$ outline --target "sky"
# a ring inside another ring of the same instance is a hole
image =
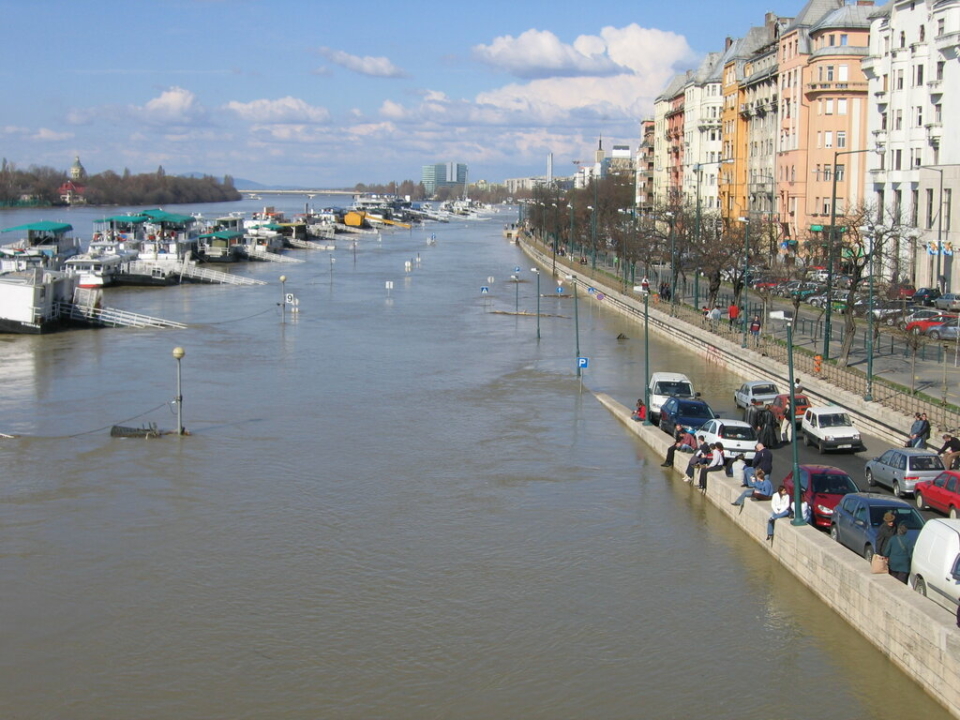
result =
[[[0,155],[16,167],[45,166],[67,170],[77,155],[90,175],[105,171],[153,172],[161,165],[168,174],[202,173],[251,180],[270,187],[339,188],[420,178],[422,164],[466,162],[471,183],[545,174],[547,153],[554,153],[554,175],[572,175],[576,160],[591,161],[600,137],[607,151],[615,144],[639,145],[639,120],[653,115],[653,101],[672,75],[694,67],[706,53],[722,50],[726,36],[742,36],[751,25],[760,25],[767,10],[789,16],[801,9],[801,0],[714,2],[646,0],[487,0],[479,2],[276,0],[72,0],[0,0]]]

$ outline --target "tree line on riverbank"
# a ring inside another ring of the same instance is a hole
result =
[[[162,205],[182,203],[200,203],[234,201],[242,197],[234,186],[232,177],[226,176],[221,180],[211,176],[189,177],[167,175],[162,166],[154,173],[133,174],[126,168],[121,175],[111,170],[73,180],[74,195],[84,203],[94,205]],[[49,167],[35,166],[22,170],[4,160],[0,172],[0,206],[49,206],[66,204],[62,190],[71,179],[66,172]]]

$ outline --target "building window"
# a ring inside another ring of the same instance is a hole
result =
[[[897,148],[894,152],[894,170],[902,170],[902,150]]]
[[[839,98],[837,101],[837,115],[847,115],[847,99],[843,98]]]
[[[843,46],[847,46],[848,44],[848,35],[846,34],[841,34],[840,37],[840,45]]]
[[[915,69],[915,82],[914,86],[917,87],[922,86],[924,81],[924,65],[917,65]]]
[[[848,75],[848,65],[839,65],[838,68],[838,76],[837,78],[839,82],[847,82],[849,78]]]
[[[824,115],[833,115],[833,106],[834,104],[833,99],[828,99],[824,101]]]
[[[916,122],[915,127],[923,127],[923,106],[916,106],[915,111],[915,116]]]
[[[904,76],[903,71],[904,70],[900,69],[896,71],[896,90],[902,90],[904,86]]]
[[[826,79],[829,83],[834,81],[834,66],[828,65],[826,68]]]
[[[845,166],[842,164],[837,164],[835,168],[836,178],[837,182],[841,182],[844,180],[845,170]]]
[[[934,220],[933,221],[934,209],[934,192],[932,188],[927,188],[925,192],[926,194],[926,217],[925,226],[927,230],[932,229]]]
[[[894,197],[893,218],[895,222],[899,223],[901,219],[902,201],[902,190],[894,190]]]
[[[937,25],[937,36],[941,36],[945,34],[945,18],[939,18]]]
[[[913,189],[911,195],[912,204],[911,209],[911,227],[917,227],[919,223],[919,190]]]
[[[823,166],[823,179],[826,183],[832,180],[832,165],[827,164]]]
[[[836,139],[837,140],[836,144],[837,148],[846,148],[846,135],[847,135],[846,131],[838,131]]]
[[[824,148],[833,148],[833,131],[824,131]]]
[[[899,37],[899,47],[902,49],[906,47],[906,41],[905,32],[901,31]]]
[[[919,29],[919,42],[922,42],[921,43],[925,42],[925,26],[921,25]]]
[[[952,206],[952,189],[946,188],[944,190],[944,206],[942,210],[943,216],[943,228],[945,232],[949,232],[951,230]]]
[[[898,108],[895,112],[895,117],[894,130],[898,131],[902,129],[902,110]]]

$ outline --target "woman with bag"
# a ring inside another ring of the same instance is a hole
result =
[[[891,511],[887,511],[883,517],[883,523],[877,535],[877,539],[874,556],[871,560],[871,572],[874,574],[884,574],[889,572],[888,563],[887,546],[891,538],[896,534],[897,530],[895,523],[896,515]]]
[[[889,563],[889,573],[906,585],[909,575],[914,545],[914,540],[907,538],[908,529],[905,522],[898,526],[897,534],[887,542],[887,547]]]

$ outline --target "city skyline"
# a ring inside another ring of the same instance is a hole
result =
[[[654,99],[672,75],[691,66],[761,19],[768,6],[752,0],[728,7],[698,5],[695,18],[684,5],[600,0],[589,11],[539,1],[518,5],[495,0],[465,19],[426,3],[366,3],[362,17],[341,6],[312,6],[292,0],[166,0],[132,5],[111,0],[89,8],[54,0],[25,4],[1,0],[7,29],[2,68],[6,97],[0,120],[3,158],[21,168],[37,165],[66,170],[78,154],[89,172],[116,171],[149,172],[161,165],[170,173],[228,174],[266,184],[331,187],[417,178],[422,165],[453,160],[471,166],[471,180],[501,181],[508,177],[545,173],[547,154],[554,154],[556,175],[572,175],[575,160],[590,160],[597,141],[638,146],[640,119],[652,116]]]

